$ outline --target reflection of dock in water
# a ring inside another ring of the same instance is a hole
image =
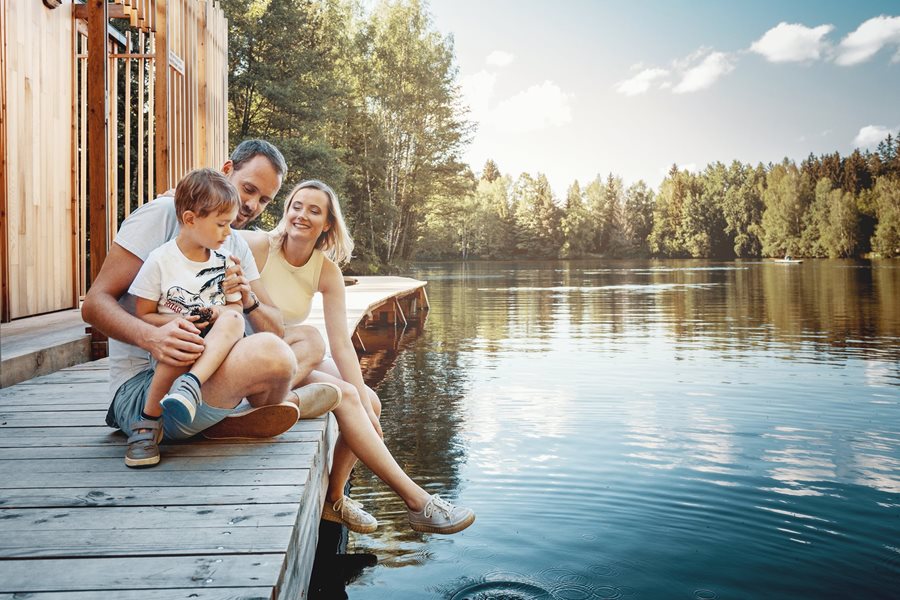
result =
[[[389,277],[372,276],[346,278],[348,329],[353,332],[352,340],[359,356],[366,383],[373,387],[382,381],[401,350],[423,331],[428,309],[428,300],[425,290],[426,282],[404,277]],[[316,295],[310,315],[306,322],[316,327],[327,341],[321,297]]]
[[[315,552],[321,509],[336,429],[332,416],[299,422],[291,431],[271,440],[205,441],[163,445],[161,465],[141,472],[124,467],[125,437],[104,425],[108,401],[108,364],[105,358],[0,389],[0,551],[0,595],[52,593],[53,597],[130,598],[222,597],[305,598]],[[369,382],[379,382],[401,349],[423,325],[427,307],[423,281],[396,277],[362,277],[347,289],[347,318]],[[310,318],[325,333],[320,300]],[[4,335],[4,351],[10,340]]]

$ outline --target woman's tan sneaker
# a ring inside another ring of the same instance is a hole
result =
[[[293,394],[297,396],[299,409],[299,419],[312,419],[317,418],[331,411],[340,404],[342,394],[340,389],[336,384],[321,382],[306,385],[292,390]]]
[[[321,519],[342,524],[352,531],[359,533],[371,533],[375,531],[378,525],[377,520],[363,509],[360,503],[346,496],[344,496],[333,504],[325,502]]]
[[[475,520],[475,514],[471,509],[455,506],[435,494],[430,499],[422,511],[418,512],[408,509],[409,522],[413,530],[426,533],[452,534],[463,530],[470,526]]]

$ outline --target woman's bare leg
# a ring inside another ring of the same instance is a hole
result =
[[[345,382],[323,371],[314,371],[303,383],[312,383],[316,381],[347,385],[352,389],[352,393],[342,397],[341,404],[332,411],[338,423],[340,434],[335,447],[334,462],[342,473],[335,473],[335,482],[329,481],[328,499],[335,501],[342,496],[347,477],[357,457],[378,477],[400,496],[409,509],[420,512],[429,500],[431,496],[413,481],[401,468],[385,445],[380,434],[380,425],[376,428],[356,389]],[[337,369],[327,360],[320,366],[324,369]],[[376,397],[377,410],[380,414],[380,404]],[[374,414],[375,404],[370,406]],[[337,481],[338,475],[343,480]],[[367,398],[366,404],[372,401]]]
[[[346,483],[358,459],[343,439],[343,435],[339,435],[335,446],[326,499],[332,503],[338,500],[343,496]],[[330,360],[319,366],[322,370],[313,371],[303,384],[326,382],[335,384],[342,390],[342,401],[359,403],[358,391],[354,386],[326,372],[337,369]],[[363,406],[379,437],[384,438],[378,420],[381,410],[381,405],[376,393],[367,387],[369,401]]]

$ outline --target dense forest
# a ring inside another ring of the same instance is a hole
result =
[[[474,130],[460,97],[452,38],[436,30],[424,1],[416,0],[381,1],[368,11],[356,0],[221,0],[229,22],[229,91],[231,143],[257,136],[278,144],[289,164],[286,187],[305,177],[328,181],[339,193],[357,245],[352,270],[374,273],[415,258],[446,259],[613,256],[706,257],[817,256],[900,255],[900,142],[890,135],[873,151],[811,156],[798,165],[788,159],[776,164],[713,163],[697,174],[673,166],[656,191],[641,181],[627,187],[614,173],[582,185],[574,181],[563,199],[555,195],[544,174],[504,175],[492,160],[476,175],[460,158]],[[280,214],[278,205],[263,216],[262,228],[271,227]]]

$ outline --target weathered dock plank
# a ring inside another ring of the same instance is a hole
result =
[[[204,589],[122,590],[111,591],[95,590],[84,592],[56,592],[17,594],[6,594],[0,593],[0,600],[69,600],[271,600],[271,588],[259,587],[257,588],[226,588]]]
[[[139,478],[130,472],[93,472],[89,473],[67,472],[24,474],[20,473],[13,477],[4,478],[0,485],[0,490],[11,488],[84,487],[157,487],[165,485],[180,487],[206,486],[259,485],[306,485],[310,469],[244,470],[183,471],[164,471],[153,469],[142,473]],[[191,503],[191,498],[185,498],[184,503]]]
[[[0,492],[0,508],[28,508],[130,506],[146,506],[151,498],[154,506],[185,505],[186,499],[201,505],[217,503],[222,505],[295,503],[302,496],[304,489],[303,485],[234,486],[196,487],[185,486],[177,487],[118,487],[114,488],[64,487],[37,489],[21,488],[5,489]]]
[[[221,588],[258,587],[261,582],[279,581],[283,565],[283,553],[266,554],[138,557],[60,559],[17,559],[0,561],[0,581],[5,588],[22,592],[44,592],[109,590],[140,590],[170,588]]]
[[[4,559],[16,558],[111,557],[126,555],[131,556],[218,554],[264,553],[274,554],[281,552],[288,546],[293,529],[291,525],[281,526],[251,527],[214,527],[192,528],[158,526],[120,536],[106,529],[75,529],[63,532],[42,530],[17,531],[0,538],[0,556]]]

